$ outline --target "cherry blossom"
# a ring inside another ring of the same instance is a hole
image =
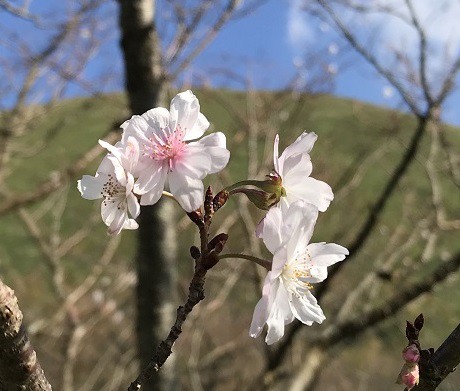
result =
[[[227,165],[230,153],[226,148],[226,139],[224,134],[220,132],[211,134],[199,139],[209,126],[209,122],[201,112],[198,100],[191,91],[185,91],[175,96],[171,102],[170,110],[163,108],[154,108],[139,116],[134,116],[122,126],[124,130],[123,141],[130,136],[136,138],[140,147],[140,155],[138,164],[134,169],[138,174],[138,178],[134,186],[134,193],[141,195],[140,205],[149,205],[154,204],[159,200],[166,185],[168,185],[171,192],[183,208],[188,212],[198,209],[203,204],[204,188],[202,180],[208,174],[219,172]]]
[[[100,144],[105,147],[111,152],[104,158],[99,167],[95,176],[84,175],[77,183],[77,187],[84,199],[93,200],[103,198],[101,206],[101,213],[102,219],[108,227],[108,234],[115,235],[119,234],[122,229],[138,229],[138,224],[134,219],[140,214],[140,207],[137,198],[133,193],[134,183],[134,177],[128,169],[135,167],[139,156],[139,146],[136,139],[131,137],[127,139],[126,146],[119,142],[115,147],[100,140]],[[132,218],[128,218],[130,214]]]
[[[312,284],[324,281],[327,277],[327,267],[343,260],[348,253],[347,249],[339,245],[331,243],[315,243],[309,244],[318,214],[318,207],[301,200],[292,203],[285,212],[278,208],[272,208],[267,214],[263,228],[263,239],[267,248],[273,255],[272,267],[265,279],[263,287],[262,297],[256,306],[250,330],[250,336],[257,337],[262,331],[265,323],[269,327],[265,341],[271,345],[284,335],[284,327],[296,318],[305,324],[311,325],[315,322],[322,323],[325,319],[323,312],[316,299],[311,292]]]
[[[274,143],[274,167],[275,171],[279,176],[286,195],[281,198],[279,205],[285,207],[297,200],[303,200],[316,206],[322,212],[326,211],[334,197],[331,187],[323,181],[317,180],[309,176],[312,172],[312,165],[309,153],[310,153],[318,136],[313,132],[303,132],[296,140],[295,142],[287,147],[279,157],[279,136],[276,135]]]

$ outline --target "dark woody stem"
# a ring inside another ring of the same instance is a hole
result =
[[[216,264],[216,260],[217,254],[213,251],[209,251],[208,246],[209,229],[214,211],[213,208],[213,195],[210,186],[206,193],[204,208],[205,213],[202,218],[198,212],[192,212],[188,214],[199,230],[200,238],[201,256],[195,260],[195,269],[193,277],[189,287],[188,297],[184,305],[178,307],[175,322],[170,331],[166,339],[162,341],[154,351],[152,357],[147,366],[143,368],[136,380],[130,384],[128,391],[133,391],[140,390],[145,383],[154,373],[158,371],[172,353],[172,346],[178,338],[182,331],[182,326],[190,313],[197,304],[205,298],[204,291],[205,276],[210,267]]]
[[[227,253],[229,254],[225,254],[219,255],[219,259],[232,258],[238,258],[248,260],[253,262],[263,267],[269,271],[271,270],[272,264],[270,261],[249,255],[234,253]]]

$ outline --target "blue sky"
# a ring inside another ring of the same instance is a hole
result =
[[[196,80],[203,78],[209,81],[212,85],[242,88],[242,84],[224,75],[223,69],[249,79],[255,88],[272,89],[282,88],[288,84],[296,74],[297,66],[315,52],[317,60],[313,62],[318,68],[328,68],[334,72],[334,88],[332,92],[336,94],[382,105],[399,108],[403,107],[397,93],[364,61],[356,54],[349,51],[344,43],[324,24],[315,19],[307,18],[296,9],[295,4],[297,0],[269,0],[252,14],[227,24],[216,38],[182,75],[185,80]],[[118,42],[119,36],[114,24],[107,23],[104,41],[99,53],[93,58],[84,74],[86,79],[96,81],[104,77],[108,69],[118,76],[108,81],[105,90],[118,90],[122,88],[122,65]],[[34,28],[30,22],[18,21],[0,11],[0,33],[14,32],[26,37],[38,47],[45,46],[50,35],[44,30]],[[444,119],[448,122],[460,125],[460,93],[456,92],[448,101],[444,113]],[[60,16],[65,9],[64,2],[54,1],[44,2],[35,0],[32,4],[32,11]],[[116,22],[117,11],[114,2],[101,11],[101,22],[112,19]],[[69,87],[65,95],[70,96],[88,93],[75,83]],[[2,56],[15,54],[8,54],[4,46],[0,46]],[[440,31],[439,22],[435,32]]]
[[[396,108],[404,108],[402,102],[396,91],[369,65],[356,53],[350,52],[344,42],[326,25],[312,18],[300,17],[293,23],[292,16],[297,11],[288,5],[288,1],[271,0],[249,17],[235,21],[225,27],[217,38],[194,64],[192,71],[206,70],[212,64],[216,65],[219,61],[226,65],[231,64],[233,71],[252,78],[256,87],[273,89],[283,87],[297,73],[294,63],[308,56],[310,47],[314,52],[320,45],[332,50],[325,51],[322,60],[336,69],[334,94]],[[460,94],[457,90],[445,104],[444,119],[451,123],[460,124]],[[296,30],[297,35],[306,34],[306,39],[293,38],[292,29]],[[300,26],[292,27],[295,22]]]

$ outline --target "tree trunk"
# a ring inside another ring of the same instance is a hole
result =
[[[6,286],[0,279],[0,390],[5,391],[27,390],[30,391],[51,391],[51,386],[48,382],[38,361],[36,353],[33,348],[25,329],[23,322],[23,316],[18,306],[18,302],[13,290]]]
[[[174,320],[176,301],[176,278],[175,251],[176,243],[172,205],[161,202],[155,205],[141,208],[141,213],[139,217],[138,246],[136,259],[138,279],[137,290],[137,329],[138,347],[141,366],[145,366],[158,343],[165,337]],[[158,40],[154,19],[155,11],[155,0],[119,0],[120,10],[119,23],[122,35],[121,46],[124,55],[126,88],[130,107],[133,114],[140,114],[154,107],[160,106],[165,88],[165,81],[161,61],[161,47]],[[145,390],[177,390],[174,372],[174,355],[167,362],[147,386]]]

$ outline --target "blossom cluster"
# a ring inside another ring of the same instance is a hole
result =
[[[152,205],[158,202],[166,186],[182,207],[188,212],[198,209],[203,203],[204,193],[203,178],[209,174],[219,172],[227,165],[231,153],[226,148],[226,139],[224,134],[220,132],[210,134],[200,139],[210,124],[201,112],[198,100],[190,90],[177,95],[172,99],[169,112],[166,108],[153,108],[140,116],[136,115],[122,125],[123,132],[121,140],[113,146],[101,140],[98,143],[109,151],[101,163],[94,176],[85,175],[78,182],[78,188],[83,198],[91,200],[102,199],[101,213],[102,219],[107,226],[109,234],[119,234],[122,229],[135,229],[139,227],[135,220],[140,212],[140,205]]]
[[[151,205],[158,202],[166,186],[185,211],[194,212],[202,206],[204,197],[203,178],[209,174],[219,172],[227,165],[230,153],[226,148],[226,139],[224,133],[216,132],[201,138],[210,124],[201,112],[198,100],[190,90],[174,96],[169,109],[154,108],[140,116],[136,115],[122,125],[123,132],[121,140],[114,145],[99,140],[100,145],[108,151],[94,176],[85,175],[78,182],[78,188],[85,199],[102,199],[101,214],[110,234],[119,234],[122,229],[135,229],[139,226],[135,220],[140,212],[140,205]],[[296,318],[305,324],[322,323],[326,317],[312,292],[313,284],[324,281],[327,277],[327,268],[345,258],[348,253],[347,248],[331,243],[309,243],[319,214],[327,210],[334,196],[328,184],[310,177],[312,172],[311,151],[317,138],[317,134],[304,132],[279,155],[279,138],[277,134],[274,143],[274,169],[265,181],[243,181],[228,187],[222,191],[228,196],[239,192],[247,195],[252,202],[260,208],[269,210],[257,229],[257,236],[262,238],[267,248],[273,255],[271,267],[264,281],[262,296],[255,309],[250,330],[251,337],[257,337],[267,323],[268,329],[266,341],[270,345],[283,337],[285,325],[290,323]],[[244,185],[257,186],[260,190],[246,189]]]
[[[343,260],[348,254],[348,250],[340,245],[331,243],[309,243],[320,211],[325,212],[333,199],[332,189],[326,183],[310,177],[312,170],[310,153],[317,138],[317,134],[304,132],[289,146],[279,156],[279,138],[277,134],[274,144],[274,171],[270,176],[274,184],[281,188],[279,202],[272,206],[258,227],[257,235],[262,238],[267,248],[273,255],[272,266],[264,281],[262,293],[262,297],[256,305],[250,329],[250,336],[257,337],[267,323],[268,329],[265,341],[269,344],[277,342],[284,334],[285,325],[289,324],[296,318],[304,324],[322,323],[325,319],[324,314],[312,292],[313,284],[324,281],[327,277],[327,267]]]
[[[420,359],[420,352],[418,347],[414,344],[411,344],[405,348],[402,353],[402,356],[405,362],[398,376],[396,383],[399,384],[403,384],[406,386],[406,390],[410,391],[414,387],[419,384],[419,367],[418,363]]]

